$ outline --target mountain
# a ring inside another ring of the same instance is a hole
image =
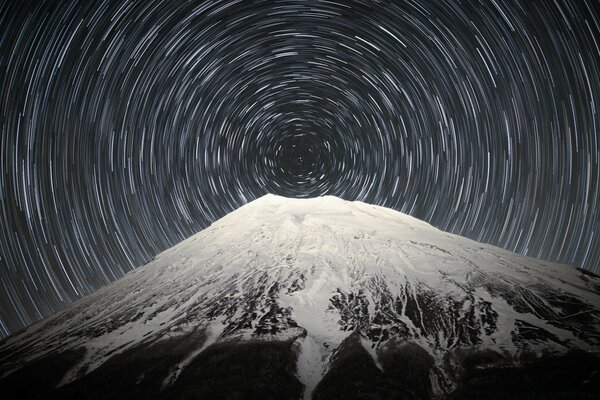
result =
[[[152,261],[53,316],[0,343],[0,391],[2,398],[87,399],[139,398],[180,399],[365,399],[600,398],[600,280],[567,266],[524,257],[505,250],[446,233],[412,217],[381,207],[330,197],[291,199],[268,195],[239,208],[197,234],[155,257]]]

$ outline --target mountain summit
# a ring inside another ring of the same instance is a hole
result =
[[[558,393],[569,399],[600,394],[600,280],[567,266],[524,257],[502,249],[446,233],[412,217],[381,207],[329,197],[293,199],[267,195],[238,209],[197,234],[156,256],[152,261],[53,316],[0,343],[0,392],[7,398],[105,399],[109,398],[228,399],[341,399],[515,398]]]

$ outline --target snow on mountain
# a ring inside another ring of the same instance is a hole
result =
[[[360,342],[380,370],[384,368],[377,357],[392,343],[410,342],[419,346],[432,356],[435,363],[430,376],[434,394],[450,393],[456,386],[446,354],[463,349],[493,349],[516,359],[523,353],[559,352],[574,349],[597,353],[600,345],[600,280],[584,275],[570,267],[520,256],[505,250],[446,233],[412,217],[381,207],[330,197],[291,199],[267,195],[238,209],[197,234],[156,256],[152,261],[53,316],[0,343],[0,371],[4,375],[46,355],[82,347],[86,348],[85,356],[70,368],[59,384],[64,386],[95,370],[112,357],[141,344],[174,338],[201,330],[208,339],[169,370],[162,383],[163,388],[173,384],[192,361],[214,343],[254,340],[293,340],[297,355],[296,376],[304,386],[305,399],[309,397],[332,365],[337,349],[352,334],[359,334]]]

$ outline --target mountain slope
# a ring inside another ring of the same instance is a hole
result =
[[[266,381],[262,396],[275,386],[293,388],[272,398],[295,398],[302,392],[305,398],[333,398],[332,390],[348,370],[361,371],[370,383],[355,390],[384,390],[387,398],[447,397],[470,390],[463,378],[491,366],[536,365],[534,360],[560,363],[556,357],[583,368],[580,385],[588,390],[598,383],[594,366],[600,343],[600,281],[566,266],[525,258],[501,249],[442,232],[421,221],[388,209],[331,197],[301,200],[268,195],[244,206],[158,256],[154,260],[54,316],[4,341],[0,347],[0,370],[8,387],[19,387],[27,369],[45,360],[65,359],[59,376],[47,385],[65,392],[117,360],[124,360],[140,369],[136,385],[152,373],[154,389],[186,398],[189,394],[177,390],[198,371],[226,370],[231,365],[260,359],[274,372],[267,377],[256,375],[251,382]],[[153,372],[139,366],[148,354],[159,354],[167,343],[178,351],[167,352],[160,363],[164,367]]]

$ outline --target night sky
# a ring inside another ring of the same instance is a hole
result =
[[[5,1],[0,6],[0,337],[59,310],[76,299],[116,279],[229,212],[268,192],[296,198],[329,195],[390,207],[428,221],[438,228],[534,257],[557,260],[600,273],[600,4],[597,0],[363,1],[185,1],[181,0],[99,1]]]

